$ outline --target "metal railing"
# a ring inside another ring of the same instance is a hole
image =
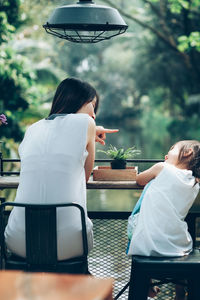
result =
[[[7,163],[12,163],[16,162],[20,163],[20,159],[3,159],[2,154],[1,152],[0,154],[0,174],[1,176],[8,175],[19,175],[20,173],[20,171],[5,171],[4,173],[4,164]]]
[[[8,175],[19,175],[20,173],[20,171],[4,171],[4,167],[5,163],[20,163],[20,159],[15,159],[3,158],[1,151],[0,154],[0,174],[1,176]],[[126,159],[127,163],[150,163],[152,164],[163,161],[163,159]],[[111,159],[95,159],[95,163],[110,163],[111,161]]]

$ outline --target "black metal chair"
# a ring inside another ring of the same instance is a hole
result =
[[[79,205],[75,203],[59,204],[30,204],[10,202],[5,202],[0,205],[1,249],[1,269],[7,269],[29,271],[65,273],[78,274],[88,274],[88,263],[87,259],[88,251],[88,245],[86,228],[85,213],[83,208]],[[80,215],[82,228],[82,235],[83,253],[80,257],[76,257],[71,259],[59,261],[57,258],[57,247],[56,210],[61,207],[66,208],[74,207]],[[5,226],[8,218],[5,208],[9,206],[21,207],[25,209],[25,236],[26,258],[22,258],[13,254],[9,254],[5,244],[4,235]]]
[[[136,256],[132,256],[132,261],[129,292],[128,300],[146,300],[149,288],[150,283],[150,279],[155,279],[160,281],[155,284],[158,285],[170,282],[177,284],[182,284],[182,279],[187,280],[188,292],[188,300],[200,300],[200,276],[199,278],[200,270],[200,250],[195,248],[195,241],[196,237],[195,230],[195,222],[196,218],[200,215],[199,213],[193,213],[188,215],[186,220],[188,224],[188,227],[194,242],[194,251],[187,256],[179,257],[154,257]]]

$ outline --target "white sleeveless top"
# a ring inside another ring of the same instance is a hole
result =
[[[199,184],[195,184],[195,179],[192,175],[192,171],[178,168],[169,163],[165,162],[162,170],[152,182],[146,191],[141,206],[136,227],[132,237],[128,253],[128,255],[159,256],[182,256],[188,254],[192,249],[192,239],[188,231],[187,223],[184,220],[196,197],[199,191]]]
[[[19,152],[21,160],[20,183],[17,192],[15,202],[34,203],[63,203],[74,202],[80,204],[85,210],[87,215],[86,204],[86,184],[84,164],[88,153],[86,149],[87,134],[90,115],[82,114],[70,114],[63,116],[59,116],[52,120],[47,120],[43,119],[35,123],[29,127],[19,148]],[[64,208],[57,209],[57,230],[58,252],[58,259],[61,260],[71,258],[82,254],[82,242],[80,230],[81,227],[80,216],[75,208]],[[18,208],[14,208],[11,213],[5,233],[6,243],[9,249],[16,254],[25,257],[25,246],[24,213],[23,209]],[[93,242],[92,235],[92,222],[87,218],[88,245],[90,251]]]

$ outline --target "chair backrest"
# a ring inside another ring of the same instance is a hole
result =
[[[27,263],[31,265],[35,264],[36,265],[55,265],[57,261],[57,244],[56,221],[56,207],[42,207],[38,206],[25,206],[25,219],[26,241],[26,257]]]
[[[66,207],[73,207],[77,208],[78,212],[76,213],[80,213],[82,229],[83,257],[87,257],[88,251],[87,233],[86,228],[85,214],[84,210],[80,205],[75,203],[55,204],[30,204],[24,203],[6,202],[1,204],[1,244],[5,248],[4,236],[4,231],[5,227],[4,216],[5,208],[9,206],[24,207],[25,209],[25,227],[26,249],[26,261],[28,265],[56,266],[57,260],[57,244],[56,213],[57,208]],[[5,254],[5,249],[3,250]]]

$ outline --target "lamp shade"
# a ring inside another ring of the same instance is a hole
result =
[[[82,43],[95,43],[107,39],[109,39],[114,36],[124,33],[128,27],[122,18],[117,10],[113,8],[105,6],[95,5],[92,1],[80,0],[77,4],[73,5],[69,5],[58,7],[53,11],[46,24],[43,26],[47,32],[54,35],[59,37],[73,42]]]

